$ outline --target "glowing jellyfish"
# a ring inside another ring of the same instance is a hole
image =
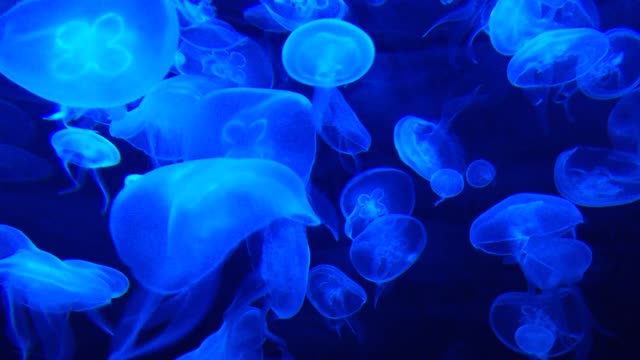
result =
[[[609,40],[605,34],[590,28],[573,28],[547,31],[533,38],[518,50],[510,61],[507,68],[507,76],[511,84],[517,87],[524,88],[550,87],[564,84],[574,80],[586,74],[605,56],[609,48]]]
[[[503,55],[509,56],[514,54],[527,42],[545,30],[547,22],[541,19],[542,15],[542,11],[540,1],[520,0],[498,0],[491,12],[488,23],[489,35],[492,45],[497,52]]]
[[[182,291],[222,264],[243,239],[277,219],[286,218],[308,225],[319,225],[319,220],[308,203],[304,183],[291,169],[272,160],[214,158],[190,161],[161,167],[146,174],[124,187],[114,200],[109,220],[111,235],[118,254],[124,263],[131,268],[133,276],[146,287],[158,293],[174,293]]]
[[[579,240],[569,238],[551,237],[545,237],[543,238],[533,238],[529,239],[516,256],[523,272],[528,281],[532,283],[539,289],[545,290],[555,288],[561,285],[572,285],[580,281],[592,262],[592,252],[588,245]]]
[[[559,193],[570,201],[578,205],[588,207],[606,207],[623,205],[634,202],[640,199],[640,157],[633,154],[604,148],[589,147],[581,146],[565,151],[558,155],[554,169],[554,182]]]
[[[272,19],[286,29],[292,31],[305,24],[314,20],[327,18],[330,19],[341,19],[348,13],[348,7],[343,0],[260,0],[261,6],[263,6]]]
[[[216,8],[209,0],[176,0],[175,3],[177,10],[181,16],[181,25],[185,24],[188,28],[191,25],[199,25],[216,21],[215,17],[216,15]]]
[[[354,82],[366,74],[373,64],[375,49],[372,39],[362,30],[356,26],[344,21],[333,19],[323,19],[310,22],[298,28],[289,35],[282,48],[282,61],[287,74],[298,82],[315,87],[335,87]]]
[[[178,21],[173,1],[161,0],[151,7],[141,3],[122,0],[106,2],[81,2],[66,0],[43,1],[37,0],[19,3],[0,17],[0,28],[3,35],[0,47],[0,72],[16,83],[37,95],[54,102],[72,106],[92,108],[118,106],[138,99],[166,75],[172,64],[178,41]],[[55,12],[48,11],[55,8]]]
[[[494,165],[490,162],[484,159],[478,159],[471,162],[468,166],[465,173],[466,180],[468,185],[474,188],[483,188],[487,186],[493,182],[496,175],[496,170]]]
[[[504,199],[477,217],[470,226],[470,241],[475,248],[492,255],[514,255],[518,253],[530,238],[570,234],[573,235],[576,225],[583,222],[582,214],[572,203],[560,197],[549,195],[529,193],[518,193]]]
[[[361,233],[353,240],[349,252],[351,263],[361,276],[377,285],[376,294],[374,304],[376,304],[385,284],[391,282],[404,273],[414,264],[422,253],[427,243],[427,233],[422,223],[414,217],[407,215],[391,214],[377,218]]]
[[[0,182],[7,183],[15,183],[36,182],[48,179],[53,174],[53,169],[49,161],[41,157],[19,147],[7,144],[0,144]]]
[[[461,173],[455,170],[446,168],[447,169],[440,169],[434,172],[430,180],[430,185],[433,192],[440,197],[434,204],[435,207],[447,199],[458,195],[464,190],[464,179]]]
[[[607,129],[609,138],[615,149],[632,153],[640,154],[640,90],[636,90],[620,99],[611,111],[609,115]]]
[[[352,239],[362,232],[372,221],[379,217],[390,214],[410,214],[413,210],[415,203],[415,190],[413,180],[404,171],[393,168],[381,167],[365,171],[352,178],[343,188],[340,198],[340,205],[341,211],[346,220],[344,228],[345,234]]]

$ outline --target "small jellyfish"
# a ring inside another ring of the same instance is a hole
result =
[[[261,4],[272,19],[286,29],[292,31],[309,22],[319,19],[342,19],[347,13],[349,9],[344,0],[260,0]]]
[[[445,200],[459,195],[464,190],[464,179],[461,173],[453,169],[443,168],[445,169],[440,169],[434,172],[430,180],[430,185],[433,192],[440,197],[434,204],[435,207]]]
[[[487,186],[493,182],[496,175],[496,170],[493,164],[486,160],[482,159],[478,159],[471,162],[468,166],[465,173],[466,180],[468,185],[474,188],[483,188]]]
[[[615,149],[640,155],[640,89],[632,92],[619,100],[609,114],[607,128],[609,138],[612,144]]]
[[[574,80],[586,74],[605,56],[609,48],[609,40],[605,34],[590,28],[572,28],[546,31],[530,40],[518,50],[509,62],[507,69],[507,77],[512,85],[521,88],[551,87],[564,84]]]
[[[74,183],[73,187],[66,191],[75,191],[81,186],[87,169],[98,185],[104,198],[102,210],[104,213],[109,205],[110,197],[104,185],[98,172],[99,169],[114,166],[120,163],[121,158],[120,153],[116,147],[111,142],[94,131],[90,130],[75,128],[68,128],[56,132],[50,137],[50,142],[61,162],[64,170],[69,179]],[[80,171],[78,178],[73,176],[69,167],[69,163],[79,167]]]
[[[365,171],[352,178],[343,188],[340,198],[340,205],[341,211],[346,220],[344,228],[345,233],[351,240],[359,234],[373,221],[379,217],[390,214],[410,214],[413,210],[415,203],[415,194],[414,183],[410,176],[403,171],[395,168],[380,167]]]
[[[578,205],[588,207],[606,207],[617,206],[631,203],[640,199],[640,157],[633,154],[604,148],[580,146],[566,151],[558,155],[554,169],[554,182],[559,193],[570,201]]]

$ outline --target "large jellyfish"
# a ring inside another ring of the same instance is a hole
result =
[[[35,0],[20,2],[0,16],[0,73],[31,92],[48,100],[66,105],[91,108],[118,106],[138,99],[167,74],[173,61],[178,41],[178,20],[173,0],[160,0],[151,5],[123,0],[99,2],[72,0]]]
[[[634,91],[620,99],[611,111],[608,118],[607,130],[610,141],[615,149],[640,155],[640,89]]]

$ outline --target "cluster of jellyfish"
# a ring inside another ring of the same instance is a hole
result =
[[[359,169],[358,155],[368,151],[373,139],[341,92],[344,86],[359,81],[371,68],[377,53],[370,35],[346,19],[350,8],[344,0],[264,0],[244,10],[244,21],[265,32],[288,34],[281,50],[282,73],[278,75],[261,45],[216,16],[216,8],[208,1],[174,0],[135,1],[21,0],[0,8],[0,73],[20,87],[58,106],[42,119],[59,125],[49,142],[72,186],[60,194],[77,190],[89,174],[98,184],[112,242],[130,278],[116,269],[77,259],[62,260],[40,249],[20,230],[0,224],[0,277],[11,338],[25,360],[35,352],[49,359],[72,359],[73,337],[68,320],[69,312],[83,312],[111,337],[110,360],[128,359],[156,353],[180,341],[203,320],[216,295],[226,260],[241,246],[248,247],[254,267],[227,308],[220,327],[179,359],[262,359],[264,342],[275,344],[283,358],[291,357],[284,341],[268,329],[272,319],[289,319],[298,314],[306,299],[338,332],[345,325],[357,333],[350,320],[367,304],[368,294],[358,281],[375,283],[374,306],[387,285],[415,265],[427,245],[427,230],[413,213],[416,198],[414,179],[402,169],[387,167]],[[559,154],[554,171],[555,184],[562,197],[540,194],[518,194],[508,197],[478,217],[470,227],[471,245],[521,267],[530,291],[501,294],[491,306],[489,321],[498,339],[514,351],[536,359],[547,359],[571,352],[588,351],[593,321],[577,286],[592,260],[590,247],[576,238],[575,227],[584,221],[576,205],[590,207],[623,205],[640,199],[640,34],[630,29],[599,30],[599,16],[593,0],[471,0],[462,5],[446,0],[443,5],[459,7],[424,33],[448,22],[469,21],[473,27],[469,42],[486,31],[496,52],[512,57],[506,70],[510,83],[526,91],[537,107],[551,98],[567,104],[575,90],[595,99],[621,98],[610,114],[608,132],[615,149],[581,146]],[[483,99],[481,86],[470,94],[450,101],[437,121],[406,114],[395,123],[393,138],[398,157],[408,168],[428,183],[439,198],[435,205],[462,192],[466,184],[476,189],[495,185],[496,169],[490,161],[479,158],[466,165],[464,150],[450,126],[458,114]],[[0,131],[0,157],[15,170],[8,181],[34,181],[48,177],[53,170],[41,159],[25,150],[30,126],[19,107],[0,99],[0,107],[19,132]],[[309,181],[316,157],[317,136],[339,155],[353,159],[357,171],[340,193],[339,208],[345,222],[343,229],[332,200]],[[119,138],[150,157],[155,169],[143,174],[129,174],[113,200],[101,180],[100,169],[119,165],[122,155],[109,138]],[[349,238],[349,263],[357,274],[329,263],[311,266],[311,254],[306,227],[326,226],[335,239]],[[283,75],[314,90],[310,99],[294,91],[273,88],[276,77]],[[126,300],[124,312],[114,324],[98,311],[123,295]],[[368,6],[384,7],[386,0],[368,0]]]

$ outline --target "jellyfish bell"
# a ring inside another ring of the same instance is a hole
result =
[[[445,200],[459,195],[464,190],[464,178],[458,171],[447,168],[440,169],[434,172],[430,180],[430,186],[434,193],[440,197],[434,204],[435,207]]]
[[[483,188],[487,186],[492,183],[494,179],[496,174],[496,170],[494,165],[490,162],[486,160],[482,159],[478,159],[471,162],[467,167],[465,173],[465,177],[468,185],[474,188]]]

